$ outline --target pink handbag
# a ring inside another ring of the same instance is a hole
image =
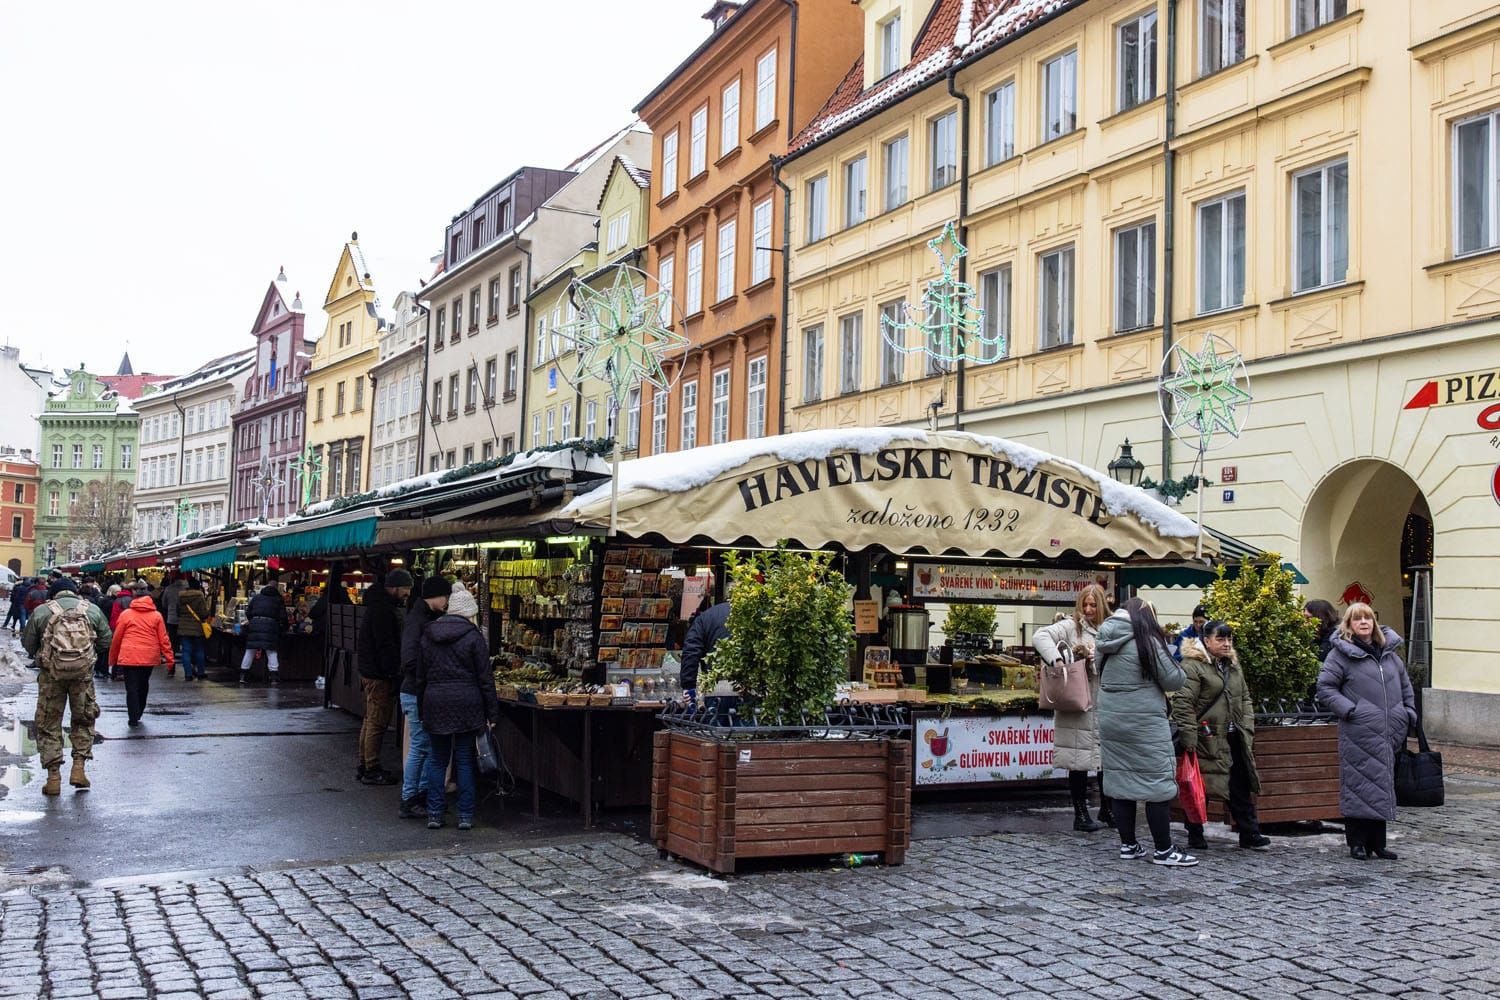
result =
[[[1063,658],[1054,664],[1043,665],[1039,672],[1039,707],[1066,712],[1086,712],[1093,708],[1092,692],[1085,661],[1078,661],[1073,658],[1070,650],[1065,649]]]

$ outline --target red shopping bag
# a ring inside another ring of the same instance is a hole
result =
[[[1187,752],[1178,757],[1176,772],[1179,803],[1187,822],[1200,825],[1206,823],[1206,793],[1196,752]]]

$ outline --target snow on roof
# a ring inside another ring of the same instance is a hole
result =
[[[374,285],[370,280],[369,268],[359,244],[354,241],[350,241],[346,245],[350,253],[356,273],[356,280],[360,288],[367,291],[375,291]]]
[[[955,42],[964,46],[964,57],[975,55],[1003,38],[1069,6],[1082,2],[1082,0],[1015,0],[1010,5],[994,11],[986,22],[982,23],[970,42]]]
[[[608,152],[620,140],[633,131],[650,135],[649,129],[641,120],[637,118],[583,154],[562,169],[577,174],[583,173]]]
[[[698,488],[758,458],[770,456],[785,462],[820,460],[837,451],[856,451],[867,456],[900,442],[928,442],[929,432],[914,428],[857,428],[798,432],[779,436],[731,442],[628,460],[620,464],[619,487],[622,493],[635,488],[675,494]],[[1027,472],[1046,461],[1071,468],[1095,486],[1111,516],[1131,515],[1154,528],[1163,537],[1192,538],[1200,532],[1197,523],[1135,487],[1127,486],[1085,465],[1006,439],[945,430],[943,435],[970,439]],[[564,516],[608,495],[611,486],[607,483],[577,497],[560,511]]]
[[[159,387],[160,391],[149,398],[153,400],[166,397],[208,382],[229,378],[252,365],[256,356],[256,347],[247,349],[213,359],[188,374],[163,383]]]
[[[452,269],[447,269],[441,265],[428,282],[417,294],[424,301],[431,301],[433,289],[440,286],[452,277],[462,274],[477,263],[494,248],[513,239],[519,240],[523,229],[527,228],[537,217],[534,211],[514,225],[510,230],[499,234],[490,241],[468,255]]]
[[[636,184],[639,188],[648,189],[650,185],[650,171],[639,167],[628,155],[621,153],[616,155],[622,167]]]

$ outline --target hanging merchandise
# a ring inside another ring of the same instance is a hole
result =
[[[1006,354],[1004,334],[997,328],[992,335],[985,335],[984,309],[977,305],[979,296],[975,287],[957,278],[958,263],[969,251],[958,239],[955,224],[950,221],[928,245],[940,261],[940,275],[926,284],[920,307],[902,303],[902,318],[897,320],[882,314],[881,331],[885,343],[898,352],[924,354],[934,364],[945,368],[961,361],[985,363]],[[908,343],[908,331],[917,331],[917,344]]]

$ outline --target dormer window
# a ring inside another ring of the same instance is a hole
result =
[[[898,12],[880,23],[877,28],[879,78],[883,78],[899,70],[903,64],[901,56],[901,17]]]

